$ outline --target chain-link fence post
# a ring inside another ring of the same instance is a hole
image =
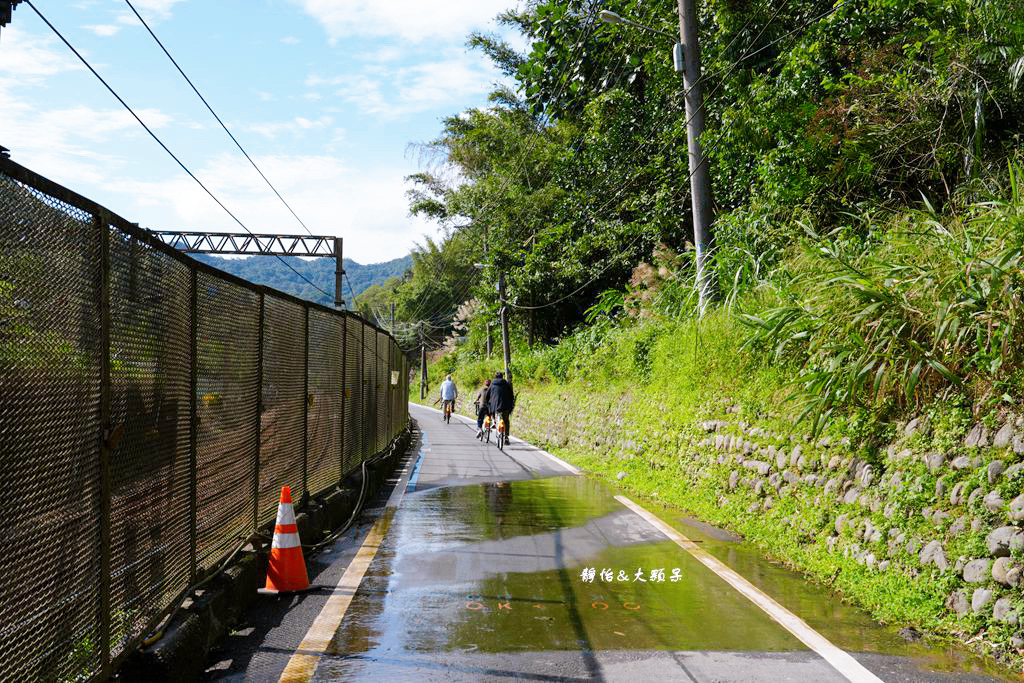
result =
[[[111,353],[110,236],[107,217],[102,211],[94,214],[94,225],[100,244],[100,388],[100,506],[100,565],[99,569],[100,651],[102,676],[110,676],[111,646],[111,505],[112,491],[110,466],[113,431],[111,421]]]
[[[346,474],[344,461],[346,441],[345,423],[346,407],[347,359],[347,333],[348,315],[339,314],[341,317],[341,350],[342,354],[341,371],[341,385],[339,388],[341,395],[340,422],[341,422],[339,442],[339,484]]]
[[[304,353],[303,394],[304,398],[302,424],[302,487],[301,506],[305,506],[309,499],[308,476],[308,456],[309,452],[308,421],[310,397],[309,392],[309,340],[310,334],[309,317],[309,306],[303,306],[304,316]]]
[[[190,384],[189,409],[189,524],[189,585],[194,584],[198,574],[198,564],[197,486],[198,413],[198,330],[199,326],[198,305],[198,271],[193,267],[190,272]]]
[[[362,397],[361,404],[360,426],[363,433],[363,453],[361,453],[361,460],[365,460],[367,456],[368,445],[370,442],[368,438],[366,417],[368,400],[366,388],[367,374],[365,332],[366,324],[361,322],[360,329],[360,366],[362,369],[362,380],[360,388]]]
[[[255,443],[253,463],[253,527],[254,533],[259,527],[259,514],[260,468],[262,433],[263,395],[263,374],[265,335],[264,331],[265,325],[265,295],[262,290],[259,295],[258,336],[256,403],[257,404],[256,417]]]
[[[381,410],[387,410],[387,399],[386,395],[387,385],[383,387],[378,387],[376,392],[379,398],[377,409],[376,423],[377,427],[376,444],[376,451],[380,452],[386,445],[384,437],[386,436],[386,428],[381,417]],[[376,372],[377,381],[381,383],[381,368],[387,365],[386,361],[381,350],[381,344],[382,338],[381,334],[375,334],[375,346],[377,366],[378,371]]]
[[[386,418],[387,428],[387,437],[386,441],[389,443],[394,434],[394,418],[395,396],[394,386],[392,383],[392,374],[394,362],[394,351],[390,339],[386,337],[387,356],[388,360],[387,365],[386,379],[387,399],[387,414]]]
[[[187,588],[225,559],[239,537],[268,517],[277,487],[290,484],[304,502],[335,482],[329,448],[337,437],[341,475],[352,474],[390,442],[408,412],[409,364],[390,335],[349,312],[332,311],[244,281],[188,259],[112,212],[8,160],[0,157],[0,211],[7,222],[0,231],[12,246],[13,272],[5,274],[26,297],[14,315],[32,322],[22,357],[11,373],[11,397],[32,419],[12,420],[0,450],[37,473],[25,502],[39,514],[15,527],[43,564],[15,568],[14,583],[25,588],[7,603],[0,643],[0,680],[106,680],[175,607]],[[341,390],[341,426],[329,422],[339,396]],[[396,386],[386,373],[393,365],[404,369]],[[344,339],[340,352],[332,347],[338,333]]]

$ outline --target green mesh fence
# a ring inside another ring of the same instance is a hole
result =
[[[352,314],[336,311],[243,281],[194,261],[102,207],[6,159],[0,157],[0,455],[0,499],[14,507],[7,516],[10,539],[0,565],[0,681],[84,681],[108,677],[119,662],[145,639],[201,576],[273,519],[281,486],[290,485],[296,498],[324,494],[388,445],[407,422],[407,365],[393,338]]]

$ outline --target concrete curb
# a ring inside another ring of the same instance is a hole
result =
[[[165,627],[162,636],[154,644],[131,653],[117,670],[117,680],[158,683],[196,680],[204,672],[209,651],[217,642],[228,634],[230,627],[257,597],[257,591],[265,582],[267,561],[266,548],[244,550],[219,576],[187,598],[174,620]],[[358,500],[361,484],[358,472],[339,486],[310,500],[295,517],[300,536],[305,544],[317,543],[348,520]],[[369,477],[367,500],[379,490],[411,444],[412,432],[408,425],[381,454],[387,453],[367,468]],[[262,531],[272,532],[272,523]]]

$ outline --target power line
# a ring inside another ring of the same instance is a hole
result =
[[[756,55],[781,41],[782,40],[800,31],[814,23],[834,13],[843,7],[854,1],[852,0],[844,0],[844,1],[814,17],[812,17],[802,24],[751,53],[742,57],[738,61],[743,61]]]
[[[126,3],[144,27],[188,84],[245,157],[265,182],[303,228],[312,236],[311,231],[282,196],[238,141],[190,79],[133,5],[129,0],[125,0]]]
[[[577,52],[586,49],[586,40],[593,31],[596,24],[597,10],[605,0],[595,0],[590,7],[590,13],[585,31],[581,38],[573,48],[571,58],[576,56]],[[568,84],[567,73],[572,61],[570,57],[563,65],[557,80],[559,84],[558,89],[553,99],[555,101],[559,100]],[[544,132],[551,119],[550,110],[537,121],[537,135],[530,138],[527,143],[533,148],[538,144],[537,140]],[[528,163],[527,155],[524,153],[518,166],[513,172],[508,174],[502,184],[500,192],[504,192],[508,187],[512,179],[520,174]],[[464,296],[474,284],[475,277],[467,277],[463,279],[469,283],[463,285],[459,297]],[[477,213],[482,214],[494,208],[498,200],[496,196],[489,204],[485,203]],[[437,272],[446,271],[448,265],[442,251],[439,259],[440,265],[434,267]],[[419,316],[423,311],[425,300],[417,308],[414,315]],[[462,231],[456,231],[452,237],[453,241],[460,235]],[[624,65],[620,65],[619,70],[620,76],[624,68]]]
[[[708,95],[709,98],[721,87],[724,81],[739,65],[743,61],[750,58],[809,25],[813,22],[836,11],[853,0],[846,0],[846,1],[815,17],[809,20],[802,25],[752,52],[749,47],[736,61],[727,68],[714,72],[705,71],[701,76],[698,82],[702,82],[708,78],[722,76],[723,82],[718,83]],[[596,276],[586,283],[569,294],[555,301],[539,306],[521,306],[509,303],[511,307],[524,310],[535,310],[551,306],[561,302],[577,294],[591,284],[614,264],[614,259],[616,259],[633,247],[633,246],[644,234],[639,234],[630,241],[625,250],[619,252],[615,256]],[[779,14],[782,8],[779,6],[773,14],[751,42],[755,43],[764,33],[774,21]],[[738,39],[742,33],[749,25],[753,18],[749,17],[730,42],[725,48],[726,52]],[[629,182],[621,187],[598,211],[602,210],[611,204],[611,202],[633,183]],[[506,188],[515,174],[513,172],[503,183],[502,189]],[[559,93],[556,97],[560,94],[565,84],[564,78],[561,78]],[[444,257],[442,255],[440,269],[446,265]],[[525,157],[519,166],[519,171],[526,164]],[[545,123],[543,117],[539,125],[542,131]],[[485,205],[484,209],[493,208],[494,204],[497,200],[495,199],[490,208]],[[706,99],[701,105],[702,111],[706,106]],[[580,45],[587,39],[585,35],[582,40],[577,44]],[[422,302],[421,307],[416,313],[422,313]],[[717,144],[710,151],[717,149]],[[550,114],[546,119],[550,122]],[[463,293],[467,289],[463,286]],[[601,4],[595,2],[595,6]],[[587,36],[591,32],[588,29]],[[622,67],[619,68],[621,73]],[[634,181],[638,178],[634,177]]]
[[[578,51],[585,50],[585,42],[594,28],[597,14],[596,10],[605,0],[594,0],[589,9],[591,10],[585,33],[573,48],[572,57],[576,55]],[[568,84],[567,73],[573,59],[568,59],[563,65],[558,79],[559,85],[554,100],[559,99]],[[512,178],[520,174],[528,161],[525,154],[514,172],[509,174],[504,181],[500,190],[502,193],[507,188]],[[550,120],[550,112],[545,119],[543,114],[537,122],[538,136],[542,134]],[[448,264],[442,251],[439,261],[439,265],[434,267],[436,272],[447,271]],[[488,206],[487,202],[477,213],[484,213],[496,205],[497,197]],[[426,303],[422,301],[413,315],[418,316]],[[531,137],[527,144],[534,146],[537,144],[536,137]],[[463,232],[458,230],[452,235],[453,241]],[[620,71],[624,68],[620,65]]]
[[[48,19],[41,13],[31,0],[25,0],[37,15],[74,54],[83,64],[104,86],[133,117],[159,146],[176,162],[181,169],[201,187],[208,196],[244,230],[255,238],[254,233],[232,212],[213,193],[167,146],[145,123],[125,101],[107,82]],[[281,257],[277,256],[279,260],[304,281],[322,294],[329,297],[330,295],[299,272]]]
[[[589,24],[585,33],[577,44],[574,49],[574,55],[576,49],[584,49],[584,44],[596,24],[594,21],[596,14],[593,10],[603,4],[603,0],[598,0],[592,4]],[[560,299],[556,302],[551,303],[540,306],[518,306],[506,301],[512,308],[527,310],[533,310],[546,307],[562,301],[574,295],[596,280],[596,277],[576,290],[571,294]],[[523,158],[515,172],[508,174],[502,184],[501,191],[505,191],[513,178],[525,167],[527,161],[524,154]],[[567,83],[565,76],[565,70],[571,61],[571,59],[566,62],[566,65],[561,73],[559,88],[555,95],[552,99],[556,100],[560,98],[563,91]],[[614,199],[618,196],[637,179],[635,176],[632,180],[621,187],[598,211],[601,211],[609,206]],[[749,18],[726,47],[726,51],[735,43],[741,33],[751,22],[753,18]],[[780,9],[776,11],[754,39],[756,41],[765,31],[779,13]],[[549,113],[546,118],[542,117],[539,126],[538,136],[542,134],[546,123],[550,123],[551,117]],[[643,234],[633,238],[626,249],[615,256],[619,256],[629,250]],[[495,198],[489,205],[485,204],[481,211],[494,208],[498,200]],[[621,75],[627,65],[624,62],[618,69],[615,80]],[[598,277],[606,271],[613,264],[609,264],[599,272]],[[670,112],[663,115],[662,121],[664,121],[674,114]],[[638,150],[642,147],[649,145],[652,141],[642,143]],[[729,73],[736,68],[738,63],[731,66]],[[530,141],[533,145],[537,145],[536,138]],[[701,76],[702,80],[707,75],[707,71]],[[702,102],[702,109],[704,106],[704,102]],[[418,309],[418,313],[423,309]],[[444,260],[442,255],[442,262]]]
[[[508,302],[510,307],[521,310],[537,310],[556,305],[574,296],[593,283],[614,264],[614,260],[618,258],[629,250],[642,237],[642,233],[632,239],[627,247],[616,254],[609,261],[594,277],[569,294],[554,301],[537,306],[518,305]],[[743,61],[762,51],[820,19],[833,13],[853,0],[846,1],[809,20],[796,29],[792,30],[769,43],[750,54],[744,53],[726,70],[722,81],[709,93],[708,97],[716,91],[724,81],[739,65]],[[765,31],[779,13],[778,8],[755,38],[755,42]],[[716,151],[721,141],[721,137],[712,149],[707,151]],[[708,154],[704,153],[701,164],[706,163]],[[700,168],[699,164],[688,176],[692,176]],[[706,98],[701,104],[702,109],[706,104]]]
[[[445,258],[443,249],[439,249],[438,254],[437,262],[433,265],[435,277],[439,279],[443,276],[451,272],[450,262]],[[428,305],[425,299],[419,302],[413,312],[412,318],[419,318],[424,315],[424,311]],[[449,244],[454,244],[457,239],[464,236],[472,236],[467,232],[457,230],[449,237]],[[469,279],[469,276],[463,276],[456,286],[460,286],[465,281]],[[463,288],[460,296],[466,292],[466,288]],[[433,313],[440,309],[434,309]]]
[[[343,276],[345,280],[348,285],[351,297],[352,305],[355,306],[355,300],[356,296],[350,280],[348,277],[347,272],[343,272]]]

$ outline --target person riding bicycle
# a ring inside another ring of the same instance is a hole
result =
[[[478,437],[482,436],[483,422],[487,412],[487,404],[486,406],[488,392],[491,384],[491,379],[488,378],[476,394],[474,400],[474,404],[477,416],[477,426],[478,428],[476,436]]]
[[[440,385],[440,398],[442,405],[443,419],[449,412],[454,410],[455,401],[458,394],[456,386],[450,373]]]
[[[495,372],[495,377],[491,384],[487,394],[487,405],[488,413],[494,420],[499,416],[504,420],[506,439],[510,433],[510,415],[514,408],[515,402],[515,397],[511,383],[504,379],[503,372]]]

